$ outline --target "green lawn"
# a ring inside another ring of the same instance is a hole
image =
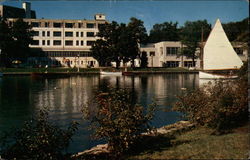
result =
[[[159,143],[156,148],[144,151],[135,155],[129,157],[128,159],[188,159],[247,159],[249,156],[249,129],[247,125],[239,128],[230,133],[222,135],[212,135],[213,130],[203,127],[193,129],[193,130],[176,135],[175,138],[170,139],[170,144],[168,139],[166,138],[156,142]],[[149,146],[156,144],[148,144]]]

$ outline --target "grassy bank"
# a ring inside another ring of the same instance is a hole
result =
[[[161,137],[161,141],[157,141],[158,145],[149,150],[144,151],[135,155],[129,157],[130,160],[137,159],[247,159],[249,156],[249,148],[250,150],[249,141],[249,129],[248,125],[234,129],[231,133],[220,135],[212,135],[213,130],[208,128],[203,127],[195,128],[187,132],[181,133],[177,135],[169,141],[166,135],[165,141]]]

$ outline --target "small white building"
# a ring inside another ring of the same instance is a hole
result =
[[[185,67],[189,68],[191,67],[200,68],[200,61],[197,57],[197,59],[195,59],[194,64],[192,58],[189,58],[181,55],[181,49],[185,46],[180,43],[182,42],[176,41],[162,41],[164,42],[153,43],[155,44],[142,45],[140,49],[141,53],[144,54],[146,53],[148,58],[148,67],[168,67],[172,68],[177,67]]]

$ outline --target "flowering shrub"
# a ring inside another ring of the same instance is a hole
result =
[[[46,110],[41,110],[37,118],[33,118],[25,123],[23,127],[19,129],[15,129],[13,132],[7,133],[2,137],[0,142],[1,146],[0,154],[3,158],[10,159],[18,159],[47,160],[51,159],[55,160],[60,159],[67,159],[63,152],[68,146],[71,138],[77,129],[77,123],[73,123],[65,130],[61,129],[57,126],[54,125],[48,121],[48,114]]]

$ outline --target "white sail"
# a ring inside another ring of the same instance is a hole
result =
[[[216,70],[235,69],[240,68],[243,64],[241,60],[234,50],[225,33],[219,19],[218,18],[212,30],[204,47],[204,54],[203,58],[204,64],[204,70]]]

